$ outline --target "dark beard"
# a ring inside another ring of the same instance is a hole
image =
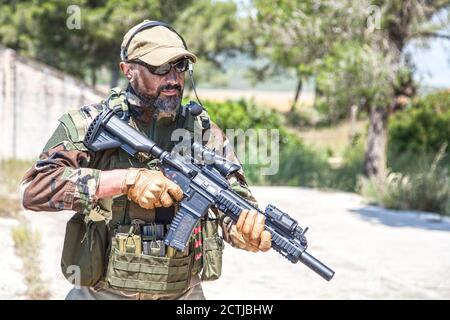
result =
[[[139,92],[139,90],[135,90],[136,95],[138,96],[142,103],[142,107],[146,108],[150,107],[155,109],[157,113],[163,116],[175,116],[177,108],[181,103],[182,91],[181,85],[164,85],[158,88],[156,95],[149,95],[145,93]],[[172,96],[160,96],[162,90],[166,90],[175,89],[180,93],[178,95]]]

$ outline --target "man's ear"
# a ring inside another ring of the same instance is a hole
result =
[[[132,65],[126,62],[122,61],[119,63],[119,66],[122,72],[128,80],[131,80],[133,76],[133,70]]]

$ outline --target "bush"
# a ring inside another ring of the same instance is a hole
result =
[[[332,168],[328,162],[329,154],[325,151],[317,151],[305,145],[298,136],[289,132],[286,126],[288,120],[274,111],[270,111],[256,105],[250,101],[241,100],[237,101],[227,101],[222,103],[208,101],[204,103],[213,121],[217,123],[223,130],[230,129],[278,129],[280,134],[279,155],[279,171],[273,175],[261,175],[262,164],[248,164],[247,159],[241,159],[246,176],[250,184],[265,185],[283,185],[345,190],[346,191],[355,191],[357,176],[362,170],[363,148],[362,142],[349,146],[344,156],[344,164],[337,168]]]
[[[438,153],[431,164],[423,168],[420,162],[412,173],[402,173],[389,171],[385,177],[379,178],[374,177],[370,179],[362,178],[360,182],[361,192],[368,199],[387,208],[405,210],[416,210],[436,212],[445,215],[450,215],[450,179],[448,169],[441,165],[445,152],[446,145],[444,145]]]
[[[450,215],[450,193],[448,172],[441,172],[437,171],[433,173],[406,174],[389,172],[384,179],[370,178],[361,178],[361,194],[366,198],[378,204],[390,209],[409,210],[415,210],[435,212],[444,215]]]
[[[321,154],[308,148],[304,145],[295,136],[288,136],[285,145],[280,146],[280,152],[279,161],[280,165],[278,174],[267,177],[267,180],[273,185],[305,186],[310,187],[318,187],[322,185],[323,177],[328,168],[326,154]]]
[[[243,163],[244,170],[248,179],[251,184],[289,185],[316,186],[320,185],[321,175],[327,168],[326,157],[306,147],[296,135],[289,133],[285,125],[286,121],[281,115],[274,111],[265,109],[256,105],[251,101],[240,100],[238,101],[228,101],[221,103],[208,101],[204,103],[212,119],[222,130],[233,129],[274,129],[279,130],[280,141],[279,148],[279,170],[277,174],[264,176],[261,175],[262,164],[248,164],[244,159],[240,159]]]
[[[425,97],[414,102],[411,108],[397,114],[390,120],[389,130],[388,166],[393,168],[396,171],[411,171],[411,165],[415,165],[417,158],[422,158],[424,162],[428,162],[432,161],[432,155],[437,153],[444,143],[450,143],[450,93],[446,92],[440,92]],[[443,163],[450,164],[448,157]]]
[[[447,146],[450,142],[450,92],[437,92],[421,98],[417,99],[405,110],[396,114],[390,121],[388,135],[389,142],[387,158],[389,170],[385,177],[378,179],[361,179],[361,193],[370,199],[388,208],[430,211],[445,214],[450,214],[450,178],[449,174],[450,160]]]
[[[343,160],[343,165],[336,169],[332,170],[331,178],[332,178],[329,184],[329,189],[334,189],[352,192],[358,191],[357,190],[358,177],[361,175],[363,166],[364,158],[364,142],[362,139],[358,139],[352,144],[347,147],[344,153]]]
[[[430,106],[418,109],[413,109],[398,113],[392,120],[389,127],[389,139],[392,150],[399,153],[403,152],[424,153],[436,153],[444,142],[450,142],[450,110],[444,113],[436,113]]]
[[[443,91],[438,91],[431,93],[424,97],[416,99],[411,107],[415,108],[419,108],[418,109],[427,107],[432,108],[435,112],[440,113],[444,113],[450,111],[450,92],[447,90]]]
[[[284,120],[281,115],[272,110],[268,110],[258,106],[252,101],[241,100],[233,101],[229,100],[224,102],[218,102],[206,101],[204,104],[213,121],[223,130],[240,128],[244,130],[251,129],[269,128],[282,130],[285,134],[284,124]]]

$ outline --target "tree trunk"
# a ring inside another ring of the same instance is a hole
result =
[[[351,145],[354,145],[356,143],[357,129],[357,118],[358,106],[356,105],[352,105],[350,111],[350,127],[349,138]]]
[[[97,81],[96,70],[94,66],[92,69],[91,67],[91,86],[95,88]]]
[[[295,111],[297,103],[302,87],[302,79],[300,75],[299,74],[298,79],[297,86],[293,103],[292,103],[290,111],[291,113]]]
[[[120,73],[119,70],[119,66],[115,63],[111,65],[111,67],[110,72],[111,70],[110,87],[112,88],[117,86],[119,78]]]
[[[387,108],[379,107],[373,107],[370,112],[369,127],[363,170],[364,175],[368,177],[376,176],[380,177],[384,175],[386,171],[386,157],[387,135],[387,128],[389,112]]]

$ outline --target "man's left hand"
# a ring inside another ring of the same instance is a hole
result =
[[[242,211],[236,224],[232,226],[230,234],[231,239],[234,245],[241,249],[253,252],[263,251],[265,252],[271,249],[271,232],[264,230],[265,222],[265,216],[259,213],[255,210],[248,210],[246,209]]]

